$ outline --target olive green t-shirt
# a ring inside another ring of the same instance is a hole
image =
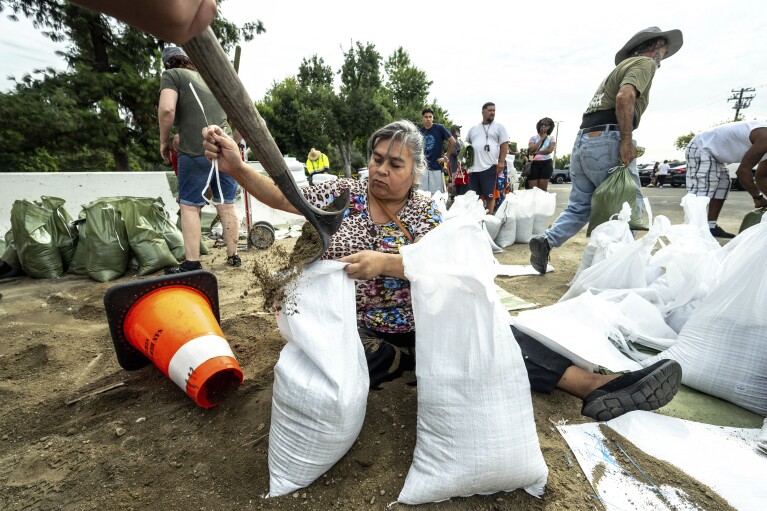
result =
[[[626,84],[631,84],[636,88],[638,95],[636,99],[633,124],[634,130],[638,127],[641,116],[649,104],[649,92],[656,69],[655,60],[645,56],[638,56],[626,59],[618,64],[612,72],[601,83],[589,104],[584,114],[585,115],[604,110],[614,110],[616,106],[616,97],[621,87]]]
[[[204,152],[203,145],[202,130],[208,123],[220,126],[227,134],[231,135],[231,131],[228,125],[226,113],[218,103],[201,77],[197,72],[183,68],[166,69],[162,74],[160,90],[167,89],[175,90],[178,94],[174,122],[179,134],[179,154],[191,156],[202,156]],[[189,84],[192,83],[204,110],[204,115]]]

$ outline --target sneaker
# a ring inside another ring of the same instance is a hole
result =
[[[640,410],[651,411],[666,405],[675,395],[679,389],[681,383],[682,373],[681,366],[674,360],[661,360],[649,367],[636,371],[629,372],[611,381],[594,391],[585,398],[581,414],[598,421],[607,421],[631,411]]]
[[[735,238],[736,235],[725,231],[718,225],[714,226],[716,227],[710,228],[711,235],[718,238],[723,238],[730,239]]]
[[[530,239],[529,244],[530,252],[531,250],[530,262],[534,269],[541,274],[545,274],[546,271],[550,253],[550,245],[545,235],[541,234]]]
[[[166,275],[170,275],[182,273],[202,269],[201,263],[198,261],[187,261],[189,260],[183,262],[177,266],[169,267],[164,270]]]
[[[237,254],[233,254],[235,255],[229,256],[227,258],[227,265],[234,267],[240,267],[242,263],[241,260],[240,256]]]

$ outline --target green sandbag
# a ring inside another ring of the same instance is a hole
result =
[[[87,257],[88,245],[86,241],[86,233],[85,224],[86,220],[85,215],[85,210],[83,209],[78,216],[78,220],[74,222],[76,224],[78,231],[78,242],[76,246],[74,255],[67,272],[76,275],[88,275],[87,266]]]
[[[765,212],[767,212],[767,208],[758,208],[751,211],[745,215],[743,220],[740,226],[738,233],[742,232],[746,229],[760,223]]]
[[[0,259],[15,269],[21,269],[21,263],[18,256],[12,230],[8,230],[5,235],[4,239],[5,245],[2,256]]]
[[[131,249],[135,255],[138,263],[138,275],[142,276],[150,274],[170,266],[177,266],[178,262],[171,252],[164,238],[158,231],[154,203],[156,199],[146,198],[130,198],[119,202],[118,206],[125,224]]]
[[[200,242],[200,255],[209,255],[210,251],[206,245],[202,236],[201,235]],[[176,227],[181,231],[181,220],[180,215],[176,223]],[[181,257],[177,257],[178,260],[181,261],[185,260],[185,251],[182,250],[182,254]],[[182,240],[183,242],[183,235]],[[182,248],[183,250],[183,245]]]
[[[25,200],[16,200],[12,206],[11,215],[11,222],[13,235],[22,269],[31,277],[40,279],[60,277],[63,273],[63,263],[55,240],[55,228],[51,210]]]
[[[86,220],[85,225],[85,241],[87,245],[86,256],[86,266],[88,274],[92,279],[101,282],[111,281],[120,277],[125,273],[130,255],[130,247],[124,222],[116,204],[107,200],[96,200],[85,207]]]
[[[591,200],[591,211],[587,233],[588,237],[594,228],[603,223],[609,221],[612,216],[620,213],[623,203],[627,202],[631,208],[631,218],[628,224],[632,230],[648,230],[647,226],[639,214],[636,200],[637,186],[628,168],[622,164],[614,169],[606,179],[595,190]]]
[[[154,203],[155,224],[158,231],[165,241],[169,249],[176,260],[181,261],[185,260],[185,253],[184,249],[183,236],[179,227],[174,224],[170,219],[170,215],[165,208],[164,202],[158,197]]]
[[[42,196],[41,199],[42,206],[54,212],[52,217],[54,223],[56,244],[59,250],[64,270],[66,273],[74,257],[78,240],[77,228],[73,224],[73,219],[64,208],[65,200],[56,197]]]

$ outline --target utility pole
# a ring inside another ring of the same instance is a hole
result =
[[[738,91],[733,89],[731,92],[734,94],[726,101],[735,101],[735,105],[733,107],[736,111],[734,121],[737,121],[741,109],[745,109],[749,107],[752,99],[754,99],[755,95],[748,96],[744,97],[744,93],[755,92],[755,88],[742,88]]]
[[[557,163],[556,159],[556,155],[557,147],[559,146],[558,129],[560,122],[564,122],[562,121],[554,121],[555,123],[555,135],[556,145],[553,152],[553,159],[554,167],[556,168]]]

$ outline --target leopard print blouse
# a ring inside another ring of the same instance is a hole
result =
[[[331,238],[328,248],[321,259],[333,260],[365,250],[374,250],[386,253],[399,253],[400,247],[411,243],[393,220],[383,225],[374,223],[369,215],[367,182],[350,179],[340,179],[320,183],[302,190],[307,201],[317,207],[322,208],[333,202],[346,189],[350,189],[350,203],[340,228]],[[415,330],[409,281],[392,277],[380,276],[367,281],[356,281],[357,324],[377,331],[391,333],[409,332]],[[411,191],[407,202],[397,217],[413,239],[417,240],[442,222],[441,215],[435,203],[427,196]]]

